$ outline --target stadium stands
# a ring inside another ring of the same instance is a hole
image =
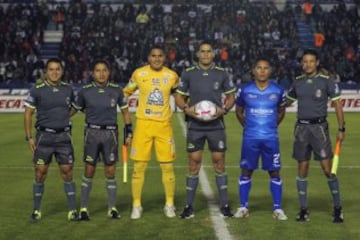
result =
[[[146,61],[146,49],[154,43],[164,45],[169,52],[169,63],[178,73],[193,62],[196,45],[203,39],[213,41],[217,53],[216,62],[227,70],[237,84],[251,80],[250,63],[260,55],[267,55],[274,65],[275,70],[273,78],[281,84],[288,86],[299,71],[299,58],[304,48],[314,47],[314,33],[321,32],[326,39],[319,49],[322,65],[332,74],[337,73],[341,82],[348,83],[351,88],[359,87],[360,75],[360,41],[358,37],[360,26],[360,4],[354,4],[355,1],[340,1],[322,0],[311,1],[312,12],[305,16],[302,1],[289,1],[285,4],[278,5],[271,1],[230,0],[226,1],[192,1],[178,2],[161,0],[155,1],[127,1],[113,0],[102,3],[98,1],[49,1],[45,4],[34,1],[0,1],[0,29],[0,83],[7,84],[18,81],[33,82],[38,78],[42,60],[57,55],[63,59],[66,67],[65,80],[71,83],[82,83],[88,81],[90,76],[89,71],[91,62],[98,58],[105,58],[112,64],[114,81],[122,83],[127,81],[133,69]],[[51,42],[47,36],[51,33],[55,35],[60,34],[61,42],[57,43]],[[148,19],[143,22],[138,19]]]

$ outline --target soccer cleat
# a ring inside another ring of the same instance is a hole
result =
[[[90,219],[89,214],[87,208],[82,208],[80,209],[79,220],[82,221],[89,221]]]
[[[30,221],[35,222],[39,220],[40,220],[42,215],[41,216],[41,211],[37,210],[34,210],[32,214],[30,216]]]
[[[194,217],[195,216],[193,208],[191,205],[186,205],[182,213],[180,214],[180,218],[185,219],[189,219]]]
[[[240,209],[239,207],[234,215],[235,218],[245,218],[249,217],[249,212],[248,208],[244,207],[240,207]]]
[[[131,219],[140,219],[142,214],[143,209],[142,208],[141,206],[133,206],[133,208],[131,214]]]
[[[70,221],[77,221],[79,220],[79,216],[76,210],[72,210],[70,212],[69,210],[67,217],[69,222]]]
[[[296,221],[301,222],[309,221],[310,220],[309,216],[309,212],[308,212],[307,208],[301,208],[299,213],[298,214],[296,218]]]
[[[164,209],[164,213],[166,217],[171,218],[177,217],[176,216],[175,210],[176,210],[174,206],[165,205],[163,211]]]
[[[342,223],[344,220],[342,209],[342,207],[334,207],[333,222],[334,223]]]
[[[120,217],[120,215],[117,209],[115,208],[117,207],[113,207],[109,209],[108,212],[108,217],[114,219],[119,219]]]
[[[221,212],[220,215],[224,218],[230,218],[234,216],[231,212],[231,210],[229,206],[230,205],[225,204],[227,205],[223,205],[225,206],[221,207],[220,212]]]
[[[273,218],[277,220],[287,220],[288,218],[285,214],[283,210],[281,209],[277,209],[273,211]]]

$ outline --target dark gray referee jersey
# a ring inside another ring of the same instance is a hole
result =
[[[69,126],[70,120],[69,110],[74,99],[73,89],[66,83],[62,82],[57,86],[50,85],[48,82],[44,81],[35,85],[34,87],[30,89],[29,94],[25,101],[25,106],[36,109],[36,127],[43,127],[55,129],[60,129]]]
[[[327,75],[318,74],[310,78],[305,75],[301,75],[296,78],[292,85],[287,94],[287,98],[294,101],[297,100],[298,108],[297,115],[298,119],[312,119],[319,118],[327,116],[327,104],[329,99],[334,100],[340,98],[340,90],[337,84]]]
[[[213,102],[219,106],[219,107],[223,107],[222,98],[223,93],[227,94],[235,92],[236,88],[233,83],[224,69],[213,64],[211,68],[207,69],[203,69],[198,66],[195,66],[188,68],[181,73],[181,80],[177,92],[183,95],[189,95],[190,99],[189,105],[191,106],[203,100],[208,100]],[[222,119],[218,119],[213,121],[207,122],[200,122],[190,118],[190,128],[212,129],[217,128],[215,129],[223,128]]]
[[[108,83],[105,87],[101,87],[92,82],[92,83],[84,86],[79,92],[75,100],[74,107],[79,110],[85,110],[85,122],[88,124],[105,125],[112,126],[117,124],[117,104],[122,108],[127,107],[127,103],[124,97],[122,89],[118,84]]]

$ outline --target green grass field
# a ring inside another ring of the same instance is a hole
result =
[[[118,208],[122,216],[121,220],[111,220],[106,217],[106,206],[107,198],[104,185],[103,167],[99,164],[91,195],[89,209],[92,218],[90,222],[66,222],[67,209],[65,197],[58,169],[55,163],[51,166],[46,184],[42,207],[43,218],[39,223],[29,223],[29,215],[32,209],[32,192],[33,172],[30,152],[24,139],[23,114],[0,114],[0,187],[1,191],[0,204],[0,239],[22,240],[27,239],[75,239],[104,239],[196,239],[216,239],[214,227],[211,221],[207,200],[203,195],[201,187],[198,188],[195,205],[196,217],[190,220],[168,219],[163,215],[164,194],[158,164],[153,159],[147,171],[143,195],[143,217],[136,221],[130,220],[131,202],[130,178],[128,184],[122,184],[122,165],[118,164]],[[347,129],[346,138],[343,145],[338,173],[340,181],[345,219],[344,224],[335,224],[331,223],[332,203],[326,180],[317,162],[312,161],[309,179],[309,206],[311,221],[306,223],[299,223],[294,220],[299,207],[295,187],[296,163],[291,157],[295,114],[287,114],[280,128],[280,138],[282,153],[282,174],[284,186],[283,206],[290,220],[280,222],[272,219],[272,206],[267,173],[260,170],[254,173],[250,202],[251,217],[247,219],[226,219],[226,224],[232,238],[237,240],[250,239],[328,239],[342,239],[351,240],[360,239],[359,219],[360,211],[360,181],[358,181],[360,170],[359,156],[360,128],[358,127],[359,113],[346,113]],[[238,206],[237,180],[239,172],[238,163],[242,131],[232,112],[226,118],[229,149],[227,153],[227,160],[229,180],[229,199],[234,212]],[[176,138],[177,151],[176,172],[177,181],[176,198],[177,213],[181,213],[185,200],[185,178],[187,170],[187,163],[185,149],[185,141],[178,117],[175,113],[173,122]],[[78,203],[80,198],[80,182],[83,170],[82,153],[83,115],[79,114],[74,117],[73,139],[76,153],[75,176]],[[217,198],[217,191],[214,185],[214,176],[208,154],[205,154],[203,163],[213,191]],[[330,114],[329,118],[334,138],[337,128],[335,115]],[[130,164],[129,174],[132,169]]]

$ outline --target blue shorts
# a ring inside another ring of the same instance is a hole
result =
[[[259,161],[260,155],[262,160],[262,169],[268,171],[276,171],[281,169],[281,163],[279,145],[279,141],[276,137],[275,139],[243,139],[240,163],[240,168],[247,170],[254,170],[258,168]]]

